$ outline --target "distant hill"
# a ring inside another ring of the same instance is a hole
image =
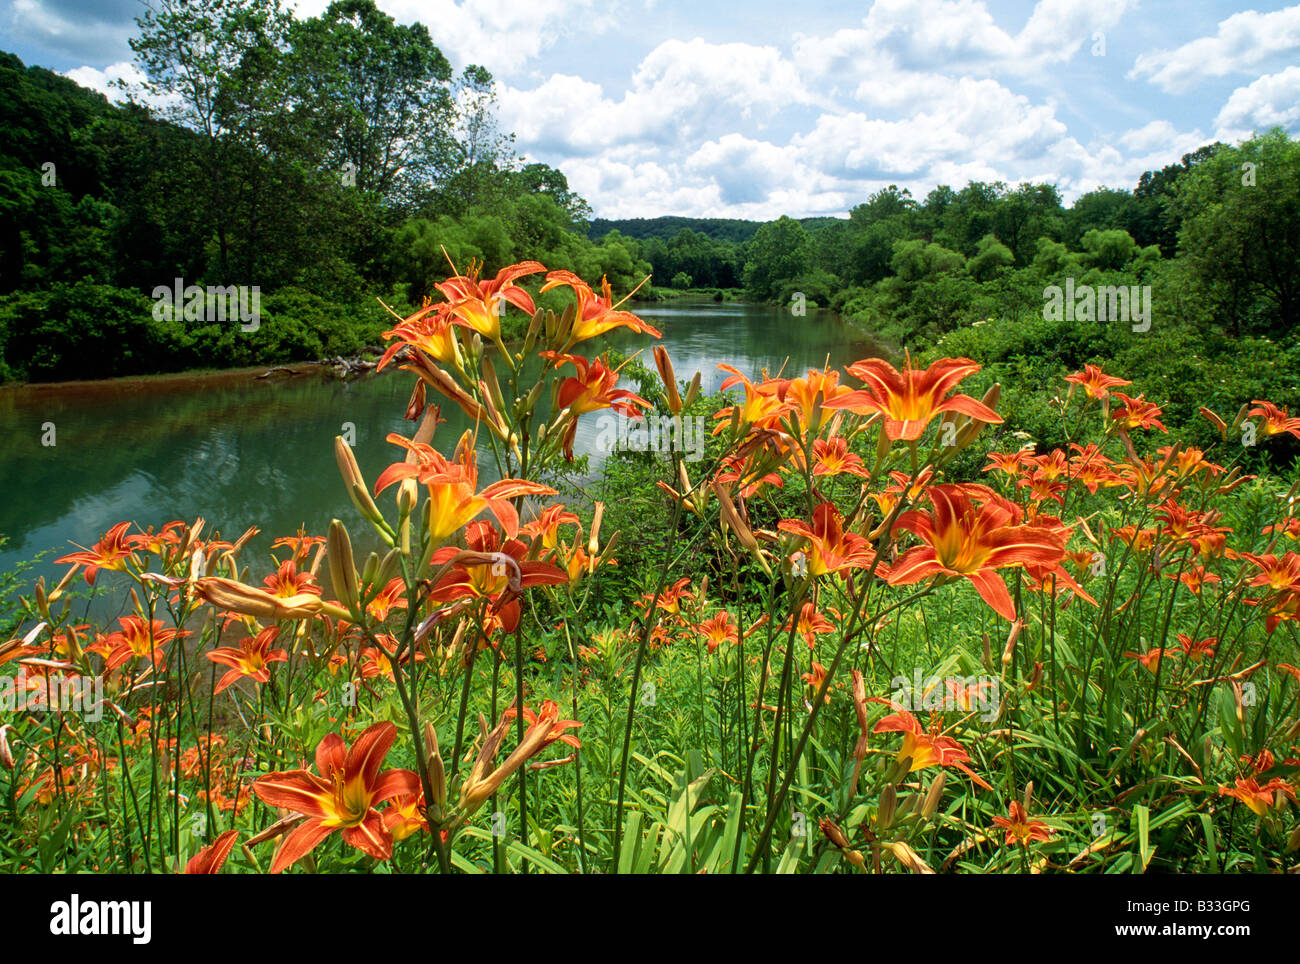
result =
[[[764,222],[739,219],[707,218],[695,218],[679,216],[665,216],[656,218],[612,219],[596,218],[591,220],[587,235],[594,241],[617,229],[625,237],[640,239],[655,237],[670,239],[683,229],[688,229],[716,240],[724,240],[741,243],[748,241]],[[799,219],[807,229],[814,230],[841,219],[825,217]]]

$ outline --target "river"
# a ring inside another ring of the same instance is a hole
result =
[[[245,555],[261,579],[271,538],[304,530],[322,536],[333,516],[344,519],[366,550],[365,526],[346,497],[333,459],[333,437],[354,425],[357,459],[370,482],[402,452],[384,440],[387,432],[412,433],[402,416],[414,376],[396,370],[346,383],[314,374],[256,380],[250,376],[138,379],[53,387],[34,386],[0,391],[0,434],[6,453],[0,461],[0,532],[9,540],[0,552],[0,572],[51,549],[29,575],[56,581],[64,568],[51,562],[74,542],[87,546],[119,520],[157,527],[171,521],[205,517],[208,526],[232,541],[250,524],[263,530]],[[701,370],[704,391],[715,391],[725,376],[716,366],[724,362],[756,378],[763,371],[800,374],[809,367],[837,366],[885,351],[827,312],[813,312],[802,318],[768,305],[706,304],[640,306],[637,313],[660,330],[681,380]],[[651,338],[620,331],[595,341],[628,352],[653,345]],[[440,427],[437,441],[444,452],[465,426],[458,408],[442,405],[449,424]],[[596,431],[594,413],[581,421],[575,451],[592,453]],[[481,458],[482,484],[495,477],[490,458]],[[654,367],[648,349],[641,360]]]

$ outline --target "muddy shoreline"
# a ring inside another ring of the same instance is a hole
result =
[[[269,383],[308,376],[339,378],[334,358],[319,361],[290,363],[282,365],[261,365],[231,369],[197,370],[174,373],[124,376],[89,380],[0,384],[0,398],[19,396],[29,398],[49,395],[62,397],[181,391],[260,381]],[[354,364],[360,359],[348,359]]]

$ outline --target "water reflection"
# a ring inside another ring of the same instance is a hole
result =
[[[260,577],[271,538],[303,529],[322,535],[332,517],[343,518],[357,535],[358,551],[369,551],[366,526],[344,495],[332,454],[332,439],[349,423],[355,426],[357,459],[370,480],[401,453],[384,439],[390,431],[410,435],[412,426],[403,419],[412,376],[400,372],[344,383],[307,375],[290,378],[189,379],[103,384],[75,390],[34,388],[0,392],[0,434],[5,447],[0,464],[0,532],[10,539],[0,555],[0,571],[49,548],[62,555],[72,541],[87,544],[121,519],[158,527],[174,519],[192,520],[198,515],[232,541],[250,524],[263,530],[248,552]],[[882,351],[823,312],[800,319],[781,309],[736,304],[649,307],[638,311],[659,327],[680,378],[701,370],[704,391],[716,391],[725,375],[716,368],[720,361],[756,377],[763,371],[799,374],[809,366],[840,365]],[[604,341],[628,353],[644,347],[643,362],[652,366],[650,337],[618,332]],[[446,446],[468,425],[456,407],[446,405],[437,441]],[[600,429],[595,415],[581,421],[575,450],[590,453]],[[494,461],[485,453],[479,459],[484,484],[496,477]],[[47,561],[32,572],[56,580],[63,570]],[[55,446],[40,444],[45,424],[55,425]]]

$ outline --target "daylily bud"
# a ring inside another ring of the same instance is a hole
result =
[[[933,874],[934,872],[915,851],[906,843],[899,841],[888,845],[896,859],[915,874]]]
[[[38,610],[47,622],[51,620],[49,609],[49,602],[45,590],[44,576],[37,578],[34,591]]]
[[[819,821],[819,826],[823,833],[832,844],[838,848],[844,849],[849,847],[849,842],[842,830],[833,822],[829,818],[824,818]]]
[[[375,578],[378,572],[379,566],[379,558],[377,553],[371,552],[368,556],[364,564],[360,579],[360,586],[365,587],[375,587]]]
[[[961,428],[957,434],[955,441],[955,449],[959,451],[965,448],[983,431],[987,423],[976,419],[969,419]],[[981,401],[987,408],[994,409],[1000,397],[1000,383],[995,383],[985,394]]]
[[[1041,681],[1043,674],[1043,665],[1041,661],[1035,661],[1031,677],[1027,685],[1027,690],[1035,690]]]
[[[331,522],[327,539],[327,552],[333,590],[355,619],[359,620],[361,615],[358,583],[349,536],[340,520],[335,519]]]
[[[878,430],[876,459],[878,463],[882,461],[888,453],[891,446],[892,442],[885,430],[883,419]]]
[[[408,421],[416,422],[420,419],[425,408],[426,400],[425,382],[421,380],[416,380],[403,417]]]
[[[988,669],[992,670],[994,667],[993,657],[991,651],[991,641],[988,633],[984,632],[981,639],[982,649],[983,665]]]
[[[668,352],[661,344],[654,348],[654,356],[657,368],[664,386],[669,410],[674,415],[680,414],[683,406],[678,390],[675,374]]]
[[[434,364],[425,356],[417,352],[410,365],[404,367],[414,371],[433,388],[456,403],[472,421],[476,422],[485,420],[485,412],[482,406],[457,383],[449,374]],[[481,354],[481,344],[476,333],[475,340],[480,343]]]
[[[335,436],[335,454],[339,469],[354,505],[367,520],[373,523],[383,522],[383,518],[369,493],[364,479],[350,447],[341,436]]]
[[[937,811],[942,796],[946,781],[946,773],[941,769],[931,784],[926,796],[921,811],[922,818],[927,819],[931,818]]]
[[[71,662],[76,663],[80,662],[84,652],[80,643],[80,639],[75,627],[68,625],[65,631],[65,638],[67,642],[68,653],[68,657]]]
[[[374,579],[374,585],[381,588],[386,585],[396,573],[401,561],[401,552],[397,549],[392,549],[382,559]]]
[[[694,375],[691,381],[685,398],[683,404],[684,407],[689,408],[695,401],[698,397],[701,384],[701,374],[698,370]]]
[[[69,568],[54,589],[48,594],[48,603],[54,603],[60,598],[78,570],[75,568]]]
[[[526,334],[522,353],[525,355],[531,355],[537,336],[541,330],[546,312],[540,309],[532,315]]]
[[[556,320],[555,330],[551,343],[557,346],[566,343],[576,321],[577,310],[575,304],[570,304]]]
[[[890,826],[897,808],[897,793],[894,783],[886,785],[879,798],[877,817],[878,826],[882,829],[886,829]]]
[[[206,577],[195,581],[195,591],[198,597],[220,609],[227,610],[260,619],[304,619],[323,613],[337,619],[352,619],[351,614],[339,606],[325,602],[318,596],[304,593],[285,598],[276,596],[264,590],[230,579],[219,577]]]
[[[826,837],[852,864],[860,869],[864,867],[865,862],[861,853],[850,848],[849,842],[841,828],[827,818],[823,818],[819,823],[820,828]]]
[[[758,541],[752,530],[742,519],[725,486],[715,481],[711,481],[710,485],[719,503],[720,519],[724,526],[731,529],[741,543],[758,562],[765,572],[770,574],[770,569],[760,550]]]
[[[1228,425],[1222,418],[1208,408],[1203,406],[1198,409],[1199,413],[1209,421],[1216,429],[1219,433],[1221,438],[1226,440],[1228,433]]]
[[[0,725],[0,764],[11,770],[15,768],[15,761],[6,735],[7,731],[11,728],[11,724]]]
[[[433,803],[441,810],[445,808],[447,796],[446,777],[444,763],[440,753],[435,729],[431,723],[426,722],[424,731],[431,789],[434,797]]]
[[[1023,627],[1023,620],[1017,619],[1012,625],[1008,637],[1001,659],[1001,661],[1004,667],[1009,666],[1012,661],[1016,642]]]
[[[1243,404],[1233,421],[1229,429],[1229,434],[1236,435],[1248,414],[1250,406],[1247,404]]]
[[[599,549],[599,532],[604,510],[604,503],[596,500],[587,549],[588,553],[593,557],[597,556]]]
[[[504,399],[494,367],[490,357],[485,357],[483,361],[480,388],[485,389],[484,393],[498,413],[506,411]]]

